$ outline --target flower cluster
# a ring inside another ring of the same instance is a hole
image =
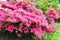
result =
[[[54,25],[55,19],[59,19],[59,13],[57,12],[56,11],[54,8],[49,8],[49,9],[46,13],[47,18],[48,22],[52,25]]]
[[[44,15],[42,10],[38,9],[34,6],[28,2],[16,2],[18,3],[10,2],[3,2],[5,3],[1,2],[0,1],[1,6],[0,7],[0,29],[5,29],[7,31],[12,33],[15,32],[18,37],[21,37],[23,32],[23,34],[28,34],[30,34],[28,35],[35,34],[32,36],[36,36],[40,38],[43,37],[45,32],[53,33],[51,32],[53,32],[52,27],[53,26],[50,26],[48,21],[47,18],[50,17],[49,20],[49,21],[53,21],[52,23],[54,23],[54,22],[53,18],[56,19],[58,16],[54,10],[50,9],[47,11],[47,17]]]

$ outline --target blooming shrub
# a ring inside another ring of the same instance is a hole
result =
[[[50,9],[46,12],[47,19],[50,24],[54,25],[55,19],[59,19],[59,13],[55,12],[57,11],[52,8],[48,8]]]
[[[10,2],[12,1],[8,2],[3,2],[5,3],[1,2],[0,1],[1,6],[0,7],[0,29],[2,30],[3,29],[11,33],[15,32],[18,37],[22,37],[24,33],[26,36],[27,34],[33,38],[33,36],[35,36],[39,38],[43,37],[45,32],[52,33],[53,33],[53,29],[51,28],[54,26],[50,25],[50,24],[47,19],[49,19],[50,23],[51,22],[51,24],[55,25],[53,23],[54,23],[54,19],[57,19],[58,17],[58,16],[55,10],[51,9],[48,10],[46,14],[48,15],[46,16],[44,15],[42,10],[38,9],[34,6],[28,2],[21,2],[21,1],[16,3],[14,2]],[[51,19],[52,19],[53,20],[51,20]],[[33,35],[32,36],[32,34],[33,34]]]

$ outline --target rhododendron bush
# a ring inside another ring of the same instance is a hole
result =
[[[43,14],[43,11],[39,9],[38,9],[34,6],[28,2],[20,2],[22,1],[18,2],[14,2],[10,1],[11,2],[0,2],[0,6],[1,4],[0,9],[0,30],[1,28],[0,32],[1,30],[5,30],[11,33],[12,33],[14,32],[18,37],[22,37],[24,35],[22,34],[27,35],[29,36],[27,37],[31,36],[32,38],[36,37],[40,38],[43,37],[45,32],[52,33],[54,32],[53,28],[54,28],[53,24],[54,26],[54,19],[58,19],[59,17],[57,13],[53,8],[49,8],[49,10],[45,13],[47,14]],[[33,34],[33,35],[32,36],[32,34]]]

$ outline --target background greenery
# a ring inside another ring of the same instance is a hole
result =
[[[35,0],[37,1],[33,1],[33,3],[36,7],[41,9],[45,11],[50,7],[52,7],[56,9],[57,9],[59,5],[59,1],[57,0]]]

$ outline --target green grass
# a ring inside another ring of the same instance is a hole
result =
[[[51,36],[51,40],[60,40],[60,28]]]
[[[53,7],[55,9],[59,8],[59,4],[58,0],[36,0],[38,1],[34,1],[33,4],[38,8],[43,9],[41,10],[45,11],[49,9],[49,7]]]

